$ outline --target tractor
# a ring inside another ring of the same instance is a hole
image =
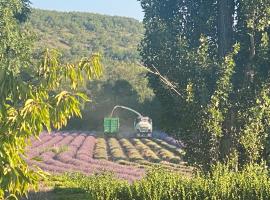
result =
[[[117,106],[114,107],[109,118],[105,118],[104,121],[104,132],[108,134],[111,134],[118,133],[120,125],[119,118],[115,118],[113,117],[114,113],[115,110],[119,108],[127,110],[132,112],[136,114],[137,116],[137,117],[134,121],[134,129],[136,133],[136,137],[152,137],[152,120],[150,117],[144,116],[138,112],[133,109],[129,108],[129,107],[117,105]]]

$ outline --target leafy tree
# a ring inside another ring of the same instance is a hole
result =
[[[269,61],[269,40],[270,2],[266,0],[260,1],[227,1],[223,0],[213,1],[184,1],[170,0],[166,1],[148,0],[139,0],[145,13],[144,23],[145,29],[145,35],[140,48],[143,63],[149,67],[153,66],[172,81],[178,88],[181,93],[181,98],[175,95],[171,96],[171,91],[159,82],[158,78],[149,73],[150,83],[162,105],[162,127],[187,143],[187,157],[190,162],[207,168],[213,163],[225,160],[237,150],[241,163],[258,161],[262,158],[266,158],[268,153],[266,143],[269,131],[268,122],[268,86],[270,65]],[[240,44],[240,48],[234,48],[233,44]]]
[[[53,128],[58,129],[67,124],[67,120],[73,116],[80,116],[80,107],[81,103],[87,101],[87,96],[76,92],[77,88],[85,81],[84,74],[90,79],[101,75],[101,69],[99,61],[99,55],[94,55],[89,58],[84,59],[76,65],[69,64],[61,65],[59,61],[60,55],[54,50],[46,50],[42,59],[38,64],[31,60],[32,39],[30,34],[22,28],[20,22],[24,21],[28,11],[28,5],[27,1],[12,0],[1,0],[0,5],[0,110],[0,199],[11,198],[16,198],[16,196],[25,194],[29,189],[37,186],[37,182],[43,174],[40,170],[27,167],[25,153],[25,147],[29,144],[32,137],[38,137],[41,131],[45,129],[49,131]],[[59,86],[67,82],[65,91],[59,90]]]

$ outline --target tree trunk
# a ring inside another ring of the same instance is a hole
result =
[[[226,54],[232,50],[233,42],[233,34],[234,14],[235,4],[234,0],[218,0],[218,26],[217,24],[218,32],[218,53],[220,58],[223,58]]]
[[[221,61],[229,52],[231,52],[234,40],[233,39],[234,13],[235,15],[235,0],[217,0],[218,12],[217,30],[218,34],[218,55]],[[232,144],[231,127],[232,127],[234,122],[229,119],[235,114],[231,111],[230,110],[227,114],[231,116],[225,120],[223,127],[224,134],[220,141],[219,152],[220,150],[220,155],[221,159],[222,159],[226,158],[229,154],[231,149]]]

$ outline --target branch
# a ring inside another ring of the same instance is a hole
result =
[[[148,71],[150,73],[155,75],[159,77],[162,82],[177,94],[178,96],[183,97],[183,95],[177,90],[177,86],[176,86],[170,81],[162,75],[161,74],[155,66],[152,66],[153,70],[152,70],[148,67],[145,66],[140,63],[137,64],[142,67]]]

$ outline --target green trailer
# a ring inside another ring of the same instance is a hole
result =
[[[104,118],[104,133],[107,134],[115,134],[119,132],[120,122],[119,123],[119,118]]]

